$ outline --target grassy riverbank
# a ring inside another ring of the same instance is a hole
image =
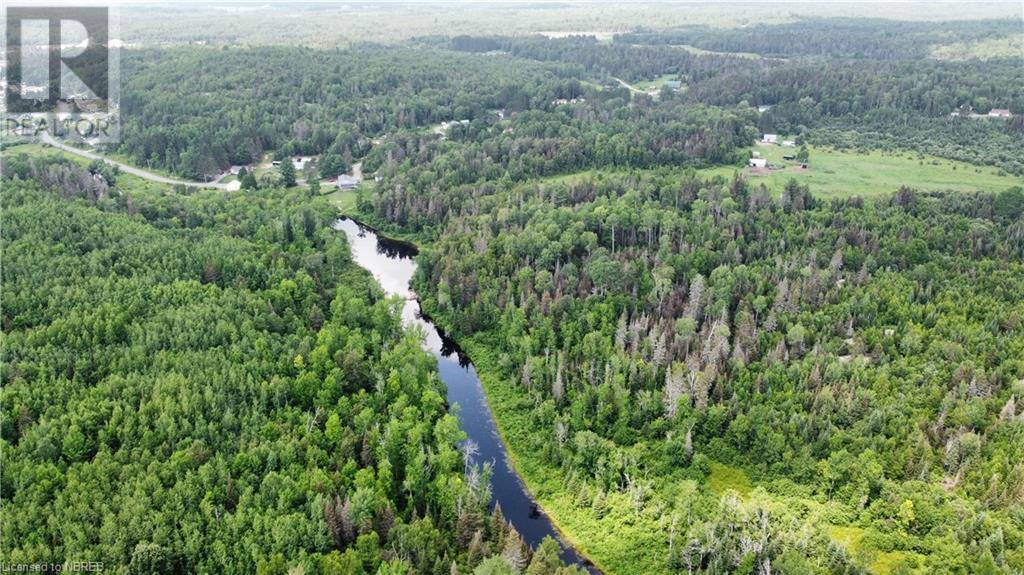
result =
[[[564,491],[559,470],[546,466],[536,458],[530,456],[534,430],[526,415],[530,408],[529,401],[511,385],[499,377],[498,360],[492,350],[496,348],[483,334],[460,340],[460,346],[470,355],[484,389],[486,399],[494,416],[499,435],[505,445],[510,463],[566,542],[604,573],[630,573],[630,563],[652,565],[656,557],[649,557],[668,543],[662,535],[666,526],[660,524],[654,529],[649,525],[615,513],[604,516],[608,521],[594,522],[590,509],[579,509],[570,493]],[[612,494],[608,508],[614,510],[622,507]],[[661,571],[643,571],[655,574]]]

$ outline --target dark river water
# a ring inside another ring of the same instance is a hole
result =
[[[599,573],[569,546],[565,545],[544,513],[528,494],[521,480],[508,464],[505,447],[499,436],[483,390],[472,363],[459,347],[427,318],[422,315],[419,304],[410,288],[410,281],[416,269],[415,257],[418,251],[414,245],[386,238],[352,219],[344,218],[337,221],[334,227],[346,234],[355,263],[370,271],[387,294],[401,296],[405,301],[401,316],[406,325],[419,325],[426,335],[424,347],[437,358],[439,374],[447,389],[447,398],[450,405],[459,404],[458,416],[461,427],[478,448],[475,463],[492,463],[492,504],[499,503],[503,513],[529,545],[536,547],[545,536],[551,536],[562,544],[562,557],[567,563],[580,565],[593,573]]]

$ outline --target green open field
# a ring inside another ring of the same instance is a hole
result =
[[[678,79],[678,74],[665,74],[649,81],[643,81],[634,83],[633,86],[641,90],[645,90],[652,88],[660,89],[668,81]]]
[[[124,154],[114,151],[107,151],[89,150],[95,151],[101,155],[112,160],[143,169],[154,174],[160,175],[165,177],[177,179],[186,179],[166,169],[158,167],[153,167],[141,165],[132,158]]]
[[[1000,172],[998,168],[976,165],[903,151],[899,152],[870,151],[863,152],[823,149],[808,146],[809,154],[808,170],[800,170],[798,162],[786,162],[781,158],[785,155],[795,155],[798,149],[757,144],[752,149],[773,164],[785,165],[784,169],[774,170],[765,175],[755,174],[741,166],[722,166],[697,170],[704,177],[719,176],[731,179],[735,173],[745,174],[753,185],[762,183],[775,193],[781,193],[787,181],[792,178],[809,186],[812,193],[824,198],[851,196],[869,197],[893,193],[904,185],[921,191],[948,190],[963,192],[983,191],[996,192],[1024,184],[1021,178]],[[544,182],[561,183],[636,173],[636,170],[589,170],[570,174],[545,178]],[[659,168],[650,172],[681,175],[684,171]]]
[[[348,190],[334,189],[334,190],[324,194],[341,212],[352,212],[356,205],[358,197],[358,190]]]
[[[815,195],[826,198],[856,195],[867,197],[892,193],[904,185],[923,191],[946,190],[965,192],[981,191],[998,192],[1024,183],[1021,178],[1006,174],[991,166],[982,166],[904,151],[879,151],[861,152],[808,146],[809,154],[808,170],[800,170],[798,163],[784,161],[782,156],[795,154],[797,149],[758,143],[751,149],[768,160],[770,164],[784,167],[764,175],[736,166],[721,166],[699,170],[700,174],[708,177],[717,175],[730,178],[737,172],[744,173],[754,185],[762,183],[775,193],[780,193],[790,178],[808,186]],[[23,144],[6,149],[4,154],[56,154],[68,157],[85,166],[88,160],[39,144]],[[627,173],[615,170],[589,170],[581,172],[546,178],[545,182],[568,182]],[[357,195],[355,191],[334,190],[325,195],[342,211],[351,210],[355,205]],[[132,189],[158,190],[162,185],[122,173],[121,181]],[[266,170],[256,169],[257,176]]]
[[[752,149],[773,164],[786,165],[785,169],[772,171],[769,175],[750,175],[752,183],[764,183],[771,191],[780,192],[790,177],[810,186],[812,193],[826,197],[853,195],[869,196],[894,192],[903,184],[919,190],[988,191],[997,192],[1022,183],[1020,179],[1009,175],[1001,175],[998,168],[970,164],[907,152],[890,152],[878,151],[862,152],[819,149],[808,145],[809,155],[808,170],[801,170],[798,163],[784,161],[782,156],[796,154],[797,149],[758,144]],[[731,176],[736,170],[732,168],[716,168],[708,172]]]
[[[730,489],[735,491],[744,496],[748,495],[753,489],[751,481],[745,471],[741,469],[714,462],[710,464],[710,471],[708,479],[709,486],[716,494],[721,494]]]
[[[694,46],[683,44],[676,45],[676,46],[696,55],[722,55],[738,57],[750,59],[760,59],[763,57],[759,54],[746,52],[722,52],[702,49]]]
[[[1019,58],[1024,56],[1024,33],[1002,37],[991,38],[969,43],[957,43],[933,46],[931,55],[933,58],[945,60],[959,60],[978,59],[982,60],[1000,58]]]

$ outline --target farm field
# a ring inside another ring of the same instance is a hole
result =
[[[949,190],[961,192],[986,191],[1000,191],[1021,183],[1021,179],[1000,173],[999,169],[986,166],[977,166],[958,161],[920,155],[912,152],[890,152],[880,151],[860,152],[819,148],[808,146],[809,156],[808,169],[801,170],[798,163],[784,161],[782,156],[795,154],[795,149],[772,145],[759,144],[752,149],[768,160],[769,164],[783,164],[789,166],[782,170],[774,170],[768,175],[749,175],[752,183],[764,182],[772,191],[780,192],[788,180],[792,178],[811,187],[813,193],[826,197],[835,197],[855,194],[865,196],[894,192],[903,185],[923,191],[938,190]],[[725,174],[728,169],[718,168],[708,172]]]
[[[637,88],[645,91],[651,88],[654,88],[660,90],[666,82],[676,79],[676,74],[664,74],[652,80],[637,82],[632,85]]]
[[[745,175],[753,185],[763,184],[776,194],[780,193],[790,178],[809,186],[813,194],[825,198],[857,195],[867,197],[894,193],[903,185],[922,191],[945,191],[970,192],[982,190],[999,191],[1023,184],[1021,179],[1001,172],[997,167],[981,166],[909,152],[888,152],[880,151],[860,152],[808,146],[809,156],[808,170],[801,170],[797,162],[782,160],[783,156],[797,153],[795,148],[758,144],[751,148],[772,164],[785,165],[784,169],[774,170],[766,174],[759,174],[738,166],[721,166],[696,170],[706,177],[720,176],[729,179],[738,173]],[[547,182],[569,182],[630,173],[640,173],[646,170],[605,170],[595,169],[543,179]],[[683,171],[658,168],[649,172],[670,177]]]

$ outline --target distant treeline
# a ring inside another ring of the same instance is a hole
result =
[[[737,30],[688,29],[675,32],[639,32],[617,36],[615,43],[602,43],[592,36],[511,38],[455,37],[447,42],[455,51],[500,52],[545,62],[555,61],[579,65],[607,90],[616,87],[615,77],[631,81],[667,76],[681,82],[683,92],[663,91],[660,106],[673,97],[693,105],[740,106],[768,106],[756,122],[760,131],[802,135],[817,142],[856,147],[899,147],[982,164],[996,165],[1012,173],[1024,173],[1021,119],[1002,121],[962,121],[949,115],[955,110],[987,112],[993,108],[1008,108],[1019,116],[1024,110],[1024,71],[1017,60],[948,62],[923,58],[934,42],[998,37],[1012,32],[1005,22],[973,22],[948,25],[852,19],[821,20]],[[757,59],[737,52],[772,54],[772,39],[788,39],[791,59]],[[675,44],[691,44],[707,49],[728,50],[736,54],[695,54]],[[758,32],[763,32],[767,42],[760,46]],[[945,32],[951,27],[958,32],[951,35]],[[739,42],[750,36],[750,45]]]
[[[560,173],[606,164],[622,167],[679,164],[736,162],[757,131],[802,135],[806,140],[859,147],[897,147],[1000,167],[1012,173],[1024,174],[1024,124],[1019,120],[961,122],[950,118],[952,111],[1007,108],[1018,115],[1024,114],[1024,71],[1017,60],[947,62],[920,57],[939,39],[965,41],[1009,34],[1008,24],[999,21],[944,24],[837,19],[733,30],[689,29],[658,33],[641,31],[619,36],[612,44],[591,37],[424,37],[407,47],[362,46],[348,50],[322,51],[301,48],[213,49],[203,47],[162,51],[127,51],[123,106],[124,126],[121,150],[139,164],[167,169],[185,177],[204,178],[233,165],[252,163],[269,151],[279,158],[291,154],[320,155],[320,175],[330,177],[346,171],[363,157],[371,169],[407,158],[419,170],[443,154],[464,158],[455,170],[522,177]],[[686,42],[706,49],[757,52],[746,44],[764,37],[761,54],[776,54],[773,41],[788,45],[787,59],[696,53],[673,44]],[[713,122],[701,130],[672,131],[695,113],[718,117],[735,116],[752,127],[748,130]],[[621,86],[657,78],[676,79],[679,89],[662,89],[655,98]],[[441,138],[426,128],[453,120],[471,120],[473,128],[457,127]],[[563,99],[577,99],[570,110],[548,117]],[[759,116],[746,114],[757,105],[770,108]],[[462,174],[457,183],[472,181],[480,174]],[[473,168],[485,157],[494,167]]]
[[[686,83],[698,82],[721,74],[730,73],[738,69],[755,68],[759,65],[748,58],[728,56],[703,56],[677,47],[660,45],[640,46],[600,43],[592,36],[572,36],[561,38],[551,38],[543,36],[519,37],[481,37],[459,36],[442,42],[457,51],[474,52],[505,52],[516,57],[548,62],[563,62],[579,65],[591,76],[599,78],[617,77],[630,81],[640,81],[667,74],[676,74]]]
[[[760,24],[739,28],[713,28],[705,26],[695,26],[672,30],[640,30],[614,36],[615,43],[646,45],[687,45],[710,51],[748,53],[771,57],[783,57],[821,56],[830,58],[879,59],[920,59],[928,56],[933,45],[976,41],[1021,33],[1020,21],[992,20],[942,22],[920,22],[898,21],[873,18],[830,18],[802,20],[784,24],[768,25]]]
[[[184,176],[198,178],[219,172],[230,165],[254,162],[266,151],[275,151],[278,157],[293,154],[328,154],[342,159],[344,164],[368,152],[373,135],[455,119],[479,117],[491,109],[525,110],[558,96],[557,78],[547,67],[520,60],[497,60],[447,54],[442,56],[421,50],[364,48],[350,51],[324,51],[296,48],[229,49],[187,48],[163,51],[126,51],[122,109],[124,125],[121,149],[138,164],[165,168]]]

